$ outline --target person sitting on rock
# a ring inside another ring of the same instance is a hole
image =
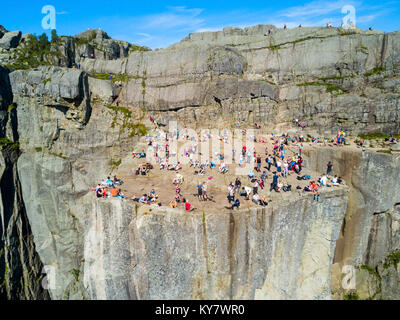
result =
[[[252,177],[253,179],[255,175],[253,170],[251,169],[250,168],[248,175],[248,176],[251,180]]]
[[[114,187],[115,188],[111,189],[111,196],[113,197],[117,197],[118,193],[118,189]]]
[[[236,207],[238,210],[240,207],[240,201],[239,199],[235,199],[235,200],[231,208],[230,209],[232,210]]]
[[[259,193],[255,193],[253,196],[252,200],[255,204],[259,205],[260,197],[258,194]]]
[[[139,154],[139,158],[146,158],[146,152],[145,154],[144,150]]]
[[[179,161],[175,167],[175,171],[182,170],[182,165]]]
[[[126,198],[125,197],[121,189],[119,189],[116,197],[122,199]]]
[[[185,207],[185,210],[190,212],[195,210],[197,208],[192,207],[192,205],[184,198],[182,201]]]
[[[106,185],[107,187],[111,187],[115,185],[114,184],[110,178],[109,176],[106,181]]]
[[[265,196],[262,196],[259,201],[259,204],[262,206],[266,206],[268,205],[268,201],[266,200]]]
[[[118,179],[116,175],[114,175],[114,177],[113,181],[114,185],[118,184],[116,185],[122,185],[123,183],[123,181],[119,179]]]
[[[339,178],[335,175],[330,182],[331,183],[327,183],[327,186],[330,187],[335,186],[339,186],[338,179]]]
[[[103,189],[102,188],[98,188],[96,192],[97,199],[98,198],[102,198],[104,193],[103,194]]]
[[[158,200],[158,195],[156,194],[155,189],[152,189],[149,194],[150,202],[156,202],[157,198]]]
[[[170,205],[171,208],[176,208],[177,207],[177,203],[176,200],[172,200],[169,205]]]
[[[199,175],[204,175],[206,173],[206,169],[205,165],[201,165],[200,168]]]
[[[252,189],[250,187],[246,186],[245,185],[244,189],[246,193],[246,200],[250,200],[250,195],[252,191]]]
[[[321,186],[327,186],[327,182],[328,180],[326,175],[322,174],[321,179],[320,177],[320,182]]]
[[[202,193],[203,201],[207,201],[208,200],[207,193],[207,186],[206,182],[203,182],[202,187]]]

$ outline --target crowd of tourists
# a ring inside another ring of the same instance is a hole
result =
[[[256,148],[249,150],[245,144],[240,151],[232,150],[231,159],[242,168],[250,164],[250,168],[245,179],[242,177],[229,184],[227,197],[230,210],[241,206],[240,196],[243,201],[249,201],[260,206],[266,206],[272,201],[260,192],[269,186],[269,192],[282,193],[297,190],[304,192],[312,192],[316,201],[320,201],[320,189],[324,187],[331,187],[340,185],[343,181],[340,177],[332,176],[332,163],[328,162],[326,174],[320,176],[316,181],[311,179],[311,176],[302,174],[304,163],[302,155],[305,143],[343,145],[345,139],[345,133],[340,130],[334,140],[323,137],[305,137],[301,134],[292,136],[285,134],[278,136],[272,133],[268,140],[272,143],[272,147],[265,146],[264,152],[257,152]],[[190,136],[187,129],[177,129],[173,132],[167,133],[158,129],[155,134],[146,136],[147,151],[136,152],[132,153],[133,158],[145,161],[154,160],[152,163],[146,162],[139,164],[135,171],[135,175],[146,176],[154,167],[154,163],[162,170],[175,171],[176,175],[171,182],[174,187],[174,195],[169,201],[169,206],[174,209],[182,205],[186,211],[196,210],[186,196],[182,196],[182,185],[185,179],[180,172],[183,168],[183,164],[179,161],[170,161],[171,157],[176,155],[176,151],[170,151],[171,141],[190,142],[190,144],[186,143],[181,156],[188,158],[185,165],[193,169],[193,176],[198,175],[203,176],[215,169],[216,174],[226,175],[230,170],[231,165],[225,163],[226,154],[215,152],[213,159],[218,159],[219,167],[216,160],[210,160],[199,161],[197,156],[202,154],[197,150],[200,143],[210,141],[213,137],[211,130],[206,130],[195,136]],[[97,197],[113,197],[124,199],[124,193],[115,186],[120,182],[115,176],[114,180],[107,179],[97,186],[95,190]],[[162,205],[156,192],[153,188],[149,193],[139,196],[133,195],[130,199],[141,204],[149,204]],[[213,201],[213,197],[208,194],[208,184],[204,181],[197,184],[195,195],[199,201]],[[310,180],[309,184],[305,188],[289,185],[288,178],[293,175],[297,177],[297,181]],[[218,139],[223,143],[229,143],[231,138],[226,130],[219,133]],[[255,143],[267,144],[267,138],[254,135],[249,138]],[[293,121],[300,127],[304,128],[297,118]],[[255,123],[255,129],[261,129],[261,123]],[[155,159],[150,159],[148,154],[152,154]],[[242,134],[246,134],[246,129],[242,129]],[[240,121],[235,125],[240,128]],[[212,180],[212,175],[207,179]]]

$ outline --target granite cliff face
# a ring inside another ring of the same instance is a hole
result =
[[[47,54],[42,62],[49,65],[19,70],[15,69],[19,51],[28,46],[28,36],[8,35],[10,49],[1,48],[0,63],[9,67],[0,67],[0,137],[6,137],[1,164],[2,223],[1,228],[0,282],[7,278],[0,295],[17,298],[86,299],[317,299],[344,298],[340,285],[342,265],[349,264],[358,267],[358,282],[369,283],[357,292],[364,298],[398,298],[398,279],[396,255],[399,249],[399,218],[398,203],[400,166],[395,155],[320,149],[309,155],[308,166],[322,172],[328,160],[332,160],[349,187],[324,193],[320,203],[296,195],[291,203],[278,203],[264,210],[228,213],[207,212],[190,215],[177,211],[139,209],[127,202],[97,201],[88,190],[110,172],[115,163],[127,156],[140,140],[139,124],[147,124],[148,115],[153,114],[161,124],[172,119],[191,126],[206,127],[210,125],[229,128],[234,121],[241,120],[249,124],[260,121],[273,131],[290,132],[292,118],[300,119],[309,126],[308,132],[333,133],[340,128],[351,134],[376,131],[393,132],[399,130],[399,100],[400,34],[316,28],[274,31],[272,35],[266,35],[271,26],[259,26],[245,29],[226,28],[222,32],[194,34],[167,49],[152,51],[129,49],[132,45],[114,41],[101,31],[87,32],[52,44],[60,54]],[[42,264],[50,267],[56,275],[56,282],[47,293],[38,285]],[[126,108],[110,107],[117,97]],[[65,68],[76,62],[81,62],[81,70]],[[33,270],[29,276],[21,278],[26,270]],[[0,42],[10,32],[2,32]],[[26,286],[14,284],[23,279]],[[13,240],[13,250],[7,247]]]
[[[358,292],[361,298],[392,299],[399,299],[399,273],[397,266],[399,261],[400,243],[400,230],[399,211],[400,199],[399,195],[400,189],[400,154],[393,155],[373,153],[354,152],[324,149],[308,155],[312,160],[309,165],[318,171],[323,172],[328,161],[332,161],[337,173],[346,180],[350,188],[349,200],[346,213],[337,243],[333,268],[334,281],[332,287],[333,292],[339,297],[344,296],[341,287],[341,270],[344,265],[351,265],[358,268],[356,273]]]

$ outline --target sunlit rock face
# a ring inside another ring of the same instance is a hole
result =
[[[243,29],[227,28],[220,32],[192,34],[180,42],[164,50],[126,52],[128,45],[114,42],[101,32],[80,34],[76,39],[63,39],[60,44],[63,54],[53,65],[24,70],[0,68],[0,136],[19,143],[18,152],[4,154],[0,161],[2,196],[1,235],[13,243],[14,256],[5,250],[0,261],[0,278],[9,269],[8,281],[16,282],[25,271],[35,270],[23,279],[31,289],[15,285],[6,290],[0,288],[0,295],[10,298],[49,298],[38,282],[43,264],[56,276],[48,292],[52,299],[320,299],[343,298],[346,293],[341,288],[341,266],[348,264],[357,268],[358,283],[368,283],[357,290],[360,297],[398,299],[397,253],[399,249],[399,161],[396,155],[320,149],[309,155],[308,167],[322,173],[328,160],[332,161],[349,186],[323,193],[320,203],[307,196],[299,197],[295,191],[291,202],[277,202],[264,209],[234,212],[200,212],[191,214],[163,209],[138,208],[128,201],[98,201],[89,190],[112,171],[109,161],[126,158],[140,141],[132,128],[153,114],[162,125],[171,120],[198,128],[208,126],[230,128],[234,121],[243,121],[245,126],[259,122],[272,131],[287,132],[294,118],[301,119],[307,126],[306,132],[333,134],[340,128],[349,135],[377,131],[389,133],[399,131],[399,98],[400,34],[318,28],[280,30],[267,25]],[[12,54],[27,43],[23,35],[15,49],[0,49],[0,64],[12,64]],[[120,112],[109,107],[117,97],[129,112]],[[79,60],[82,69],[64,68]],[[94,51],[94,59],[87,58],[96,43]],[[106,81],[103,75],[112,74],[114,78]],[[18,245],[28,236],[25,247]]]

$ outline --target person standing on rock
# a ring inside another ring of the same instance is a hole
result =
[[[228,196],[227,196],[229,204],[231,204],[231,202],[234,202],[235,198],[234,200],[235,196],[234,198],[234,188],[232,182],[228,187]]]
[[[327,165],[327,175],[331,175],[332,173],[333,165],[330,160]]]

